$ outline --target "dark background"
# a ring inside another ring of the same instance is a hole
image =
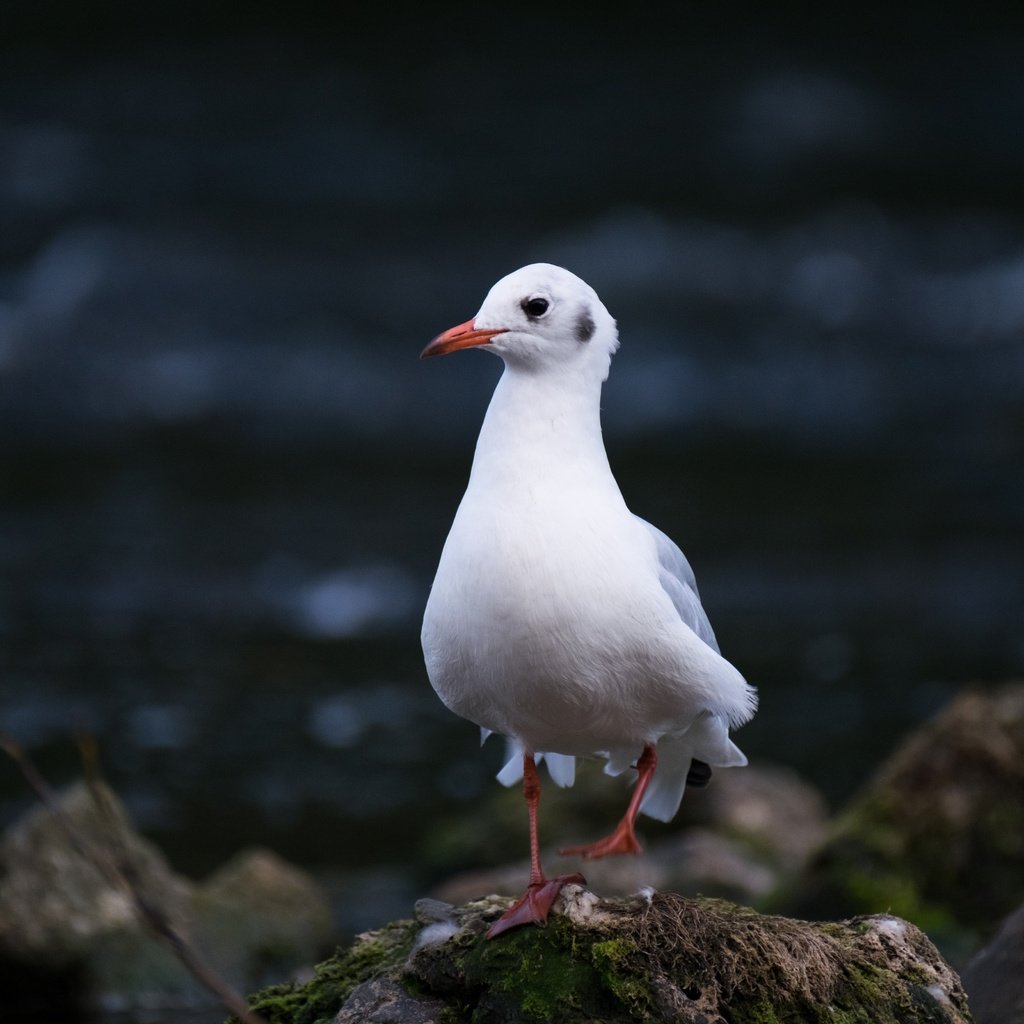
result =
[[[76,727],[98,738],[106,769],[139,824],[184,872],[202,876],[245,843],[260,842],[335,880],[343,928],[369,927],[403,912],[432,878],[422,853],[434,817],[468,813],[492,789],[500,748],[476,750],[476,730],[442,709],[426,682],[418,647],[419,617],[500,363],[477,353],[421,364],[417,353],[436,332],[473,315],[494,280],[528,261],[560,262],[591,282],[619,321],[623,343],[605,393],[605,432],[613,466],[632,509],[670,533],[689,555],[724,652],[761,691],[762,711],[737,739],[754,761],[793,764],[838,805],[904,733],[967,683],[1000,681],[1024,666],[1024,38],[1019,21],[918,7],[812,16],[798,8],[676,6],[669,21],[644,5],[607,14],[528,6],[450,5],[422,17],[264,4],[18,3],[0,12],[0,722],[58,783],[77,776]],[[0,764],[0,825],[32,804],[14,767]]]

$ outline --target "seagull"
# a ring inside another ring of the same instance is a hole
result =
[[[497,776],[507,786],[522,780],[529,818],[531,871],[526,893],[488,930],[489,939],[522,925],[543,923],[563,886],[586,881],[580,873],[548,878],[542,871],[537,824],[542,761],[556,786],[572,786],[577,758],[603,758],[610,776],[636,769],[636,781],[624,817],[606,838],[558,852],[587,859],[643,852],[634,830],[638,813],[668,822],[678,810],[686,785],[706,784],[712,766],[744,766],[748,761],[728,735],[756,711],[756,692],[722,655],[699,597],[693,572],[684,554],[668,536],[629,510],[609,466],[600,425],[600,395],[619,341],[616,323],[590,285],[562,267],[538,262],[510,273],[492,287],[475,317],[440,334],[422,351],[422,359],[478,347],[502,357],[504,368],[483,420],[467,488],[448,534],[425,609],[421,638],[428,677],[446,707],[481,727],[482,742],[493,733],[506,737],[508,760]]]

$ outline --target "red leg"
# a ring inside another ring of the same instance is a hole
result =
[[[529,815],[531,872],[526,893],[493,924],[487,933],[487,938],[493,938],[508,930],[523,925],[545,923],[551,908],[561,889],[568,883],[585,884],[585,878],[578,873],[546,879],[541,866],[537,823],[537,812],[540,794],[540,783],[533,755],[524,753],[524,793],[527,803]]]
[[[598,859],[606,856],[620,854],[642,854],[642,848],[636,837],[634,828],[642,800],[656,768],[657,760],[655,748],[652,743],[647,743],[637,763],[638,778],[625,814],[611,834],[593,843],[560,849],[559,853],[564,856],[581,856],[585,859]]]

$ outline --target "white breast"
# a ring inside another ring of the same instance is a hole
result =
[[[428,673],[440,697],[452,710],[487,729],[517,738],[527,749],[582,755],[624,746],[636,746],[686,728],[709,706],[716,706],[717,677],[736,671],[683,624],[660,582],[653,542],[641,523],[629,513],[616,487],[611,495],[606,481],[588,488],[584,480],[562,480],[556,493],[508,481],[505,487],[470,488],[461,505],[444,550],[425,613],[422,638]]]

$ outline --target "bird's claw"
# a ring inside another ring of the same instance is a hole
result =
[[[576,873],[532,883],[528,887],[526,893],[493,924],[488,931],[486,937],[492,939],[507,931],[520,926],[532,924],[541,925],[545,923],[552,906],[563,887],[567,884],[585,884],[585,878],[580,874]]]
[[[632,827],[625,823],[622,823],[608,836],[589,844],[562,848],[558,851],[561,856],[577,856],[587,859],[598,859],[612,855],[641,854],[643,849],[638,840]]]

